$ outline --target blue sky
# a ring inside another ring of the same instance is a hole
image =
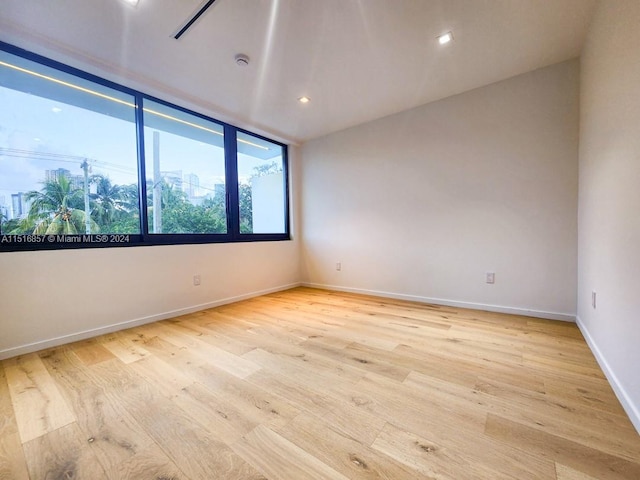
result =
[[[7,206],[11,204],[11,194],[39,189],[47,171],[65,167],[73,175],[82,175],[81,158],[89,158],[93,174],[105,174],[116,184],[129,184],[137,182],[136,136],[133,122],[110,116],[38,96],[0,87],[0,149],[0,200]],[[224,155],[222,149],[213,145],[184,138],[165,132],[160,132],[160,159],[162,171],[182,171],[183,175],[194,173],[199,177],[202,195],[212,192],[215,184],[224,182]],[[241,182],[249,177],[254,167],[265,162],[241,154],[239,164]],[[147,157],[152,159],[151,129],[146,129],[145,138]],[[152,166],[148,161],[147,176],[151,178]],[[88,103],[92,100],[91,95],[86,94]]]

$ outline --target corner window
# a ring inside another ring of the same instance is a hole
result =
[[[286,187],[283,157],[284,151],[282,146],[239,131],[237,138],[238,189],[240,201],[239,205],[240,233],[244,234],[261,233],[259,234],[282,233],[286,231],[285,213],[286,205]]]

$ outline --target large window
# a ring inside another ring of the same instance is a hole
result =
[[[150,233],[157,234],[210,234],[227,232],[224,137],[223,126],[156,102],[144,100],[144,127],[146,164],[147,206]]]
[[[239,213],[241,233],[286,233],[285,210],[286,188],[283,155],[285,150],[282,146],[239,131],[237,135],[238,169],[238,185],[240,201],[240,209]]]
[[[2,233],[14,235],[49,235],[111,233],[140,234],[135,113],[135,98],[131,95],[81,79],[0,51],[0,189],[0,214],[2,218]]]
[[[287,150],[285,146],[143,94],[0,43],[0,236],[0,251],[29,249],[217,242],[288,239]]]

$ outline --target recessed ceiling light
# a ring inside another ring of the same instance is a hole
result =
[[[449,43],[453,40],[453,36],[452,32],[445,32],[447,33],[441,35],[437,37],[439,44],[442,45]]]
[[[62,112],[62,109],[58,107],[52,107],[51,111],[54,113],[58,113]]]
[[[310,102],[310,98],[305,96],[301,96],[303,97],[299,97],[298,100],[299,102],[305,104]]]
[[[122,0],[126,3],[130,5],[135,6],[139,3],[139,0]]]

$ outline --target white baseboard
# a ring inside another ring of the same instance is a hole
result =
[[[0,360],[30,353],[49,348],[90,338],[109,333],[191,313],[267,294],[290,289],[302,285],[299,283],[294,283],[226,298],[210,302],[152,315],[105,326],[74,333],[6,349],[0,351]]]
[[[328,290],[332,290],[376,296],[395,299],[440,305],[488,311],[493,312],[529,316],[539,318],[571,322],[575,323],[576,319],[575,315],[571,314],[551,312],[511,307],[467,302],[436,298],[418,296],[381,291],[331,285],[303,282],[300,285],[308,287]]]
[[[640,408],[636,405],[628,394],[609,364],[591,335],[586,326],[578,316],[576,322],[586,341],[614,391],[623,408],[637,431],[640,435]]]

